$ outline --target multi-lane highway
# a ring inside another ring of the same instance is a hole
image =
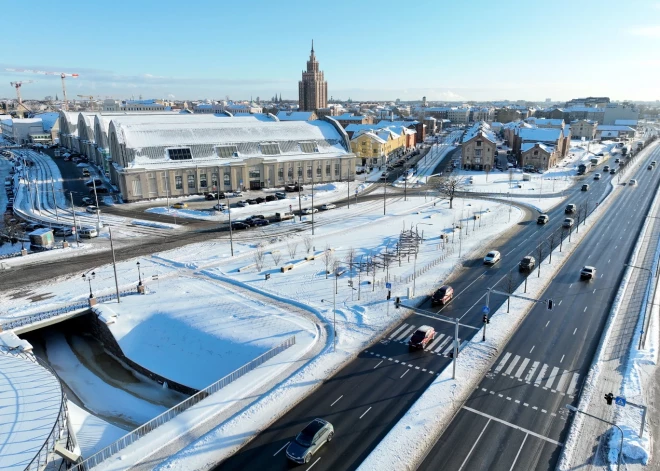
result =
[[[413,313],[379,342],[365,351],[333,377],[329,379],[312,394],[217,468],[222,470],[255,469],[286,469],[288,465],[283,448],[307,423],[317,416],[334,424],[335,436],[331,444],[321,449],[311,463],[315,470],[354,470],[426,388],[437,374],[449,364],[448,353],[449,338],[453,333],[453,326],[436,319]],[[455,299],[441,312],[448,317],[460,317],[462,324],[481,326],[480,307],[488,287],[498,286],[511,272],[517,284],[523,280],[516,268],[522,257],[529,254],[534,255],[536,246],[549,232],[558,230],[564,217],[564,204],[549,212],[550,223],[541,227],[530,217],[514,226],[473,260],[465,262],[461,271],[448,282],[455,288]],[[590,210],[610,191],[610,175],[593,183],[589,192],[572,189],[566,202],[582,205],[588,201]],[[410,352],[405,344],[415,327],[431,324],[438,332],[437,340],[425,351]],[[565,365],[571,367],[567,358],[547,359],[548,366],[537,365],[538,372],[547,372],[546,382]],[[504,258],[499,264],[489,268],[483,266],[481,258],[488,249],[498,249]],[[517,349],[510,352],[518,367],[510,367],[514,377],[523,363],[533,366],[538,357],[522,356]],[[650,178],[640,177],[641,183],[638,188],[627,188],[633,196],[625,195],[618,199],[628,202],[644,194]],[[565,377],[562,369],[560,382],[564,388],[576,390],[583,375]],[[561,310],[583,298],[575,297],[570,299],[557,296]],[[583,285],[569,283],[561,288],[562,294],[580,289]],[[460,328],[459,335],[463,342],[473,334],[472,329]],[[571,354],[576,357],[583,355],[583,349],[576,344]],[[600,330],[599,320],[593,325],[584,325],[583,330]],[[459,432],[455,437],[462,447],[467,447],[465,438]],[[539,329],[522,334],[530,340],[539,334]],[[491,305],[496,306],[504,300],[491,297]],[[622,249],[612,247],[603,247],[603,252]],[[442,469],[429,462],[429,469]],[[461,469],[489,469],[487,465],[483,468],[465,467]],[[536,405],[523,406],[534,412]],[[551,339],[552,332],[548,329],[546,338]],[[545,347],[533,346],[543,353]],[[504,364],[502,370],[509,371],[509,365]],[[431,310],[428,302],[421,307]],[[608,277],[602,282],[616,282]],[[452,446],[445,449],[451,455]],[[594,284],[601,283],[600,277]],[[491,419],[491,423],[501,423]]]
[[[589,367],[625,267],[660,181],[656,170],[648,171],[645,163],[630,177],[638,180],[638,186],[626,186],[603,217],[593,227],[543,295],[543,299],[553,299],[556,308],[550,312],[540,304],[534,308],[437,443],[419,469],[430,470],[554,470],[567,430],[567,411],[563,408],[566,403],[576,404],[580,387]],[[586,282],[579,279],[579,271],[585,264],[597,267],[596,280]],[[660,148],[656,147],[644,161],[660,160]]]

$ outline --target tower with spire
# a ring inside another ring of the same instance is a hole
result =
[[[314,111],[318,109],[327,107],[327,83],[324,79],[324,73],[319,70],[319,65],[315,55],[313,40],[309,59],[307,62],[307,70],[302,72],[302,79],[299,83],[299,109],[302,111]]]

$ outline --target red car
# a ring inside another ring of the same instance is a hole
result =
[[[423,325],[416,330],[409,341],[409,349],[424,349],[430,342],[434,340],[436,333],[433,327],[425,325]]]

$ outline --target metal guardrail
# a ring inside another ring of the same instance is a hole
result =
[[[85,471],[93,468],[167,422],[191,407],[197,404],[207,397],[217,392],[223,388],[295,344],[295,335],[285,340],[285,341],[207,387],[199,391],[185,400],[124,436],[117,441],[71,468],[74,471]]]
[[[88,299],[84,299],[86,300],[68,304],[60,308],[50,310],[42,312],[27,315],[14,319],[0,320],[0,327],[2,331],[10,330],[54,317],[73,311],[90,307]],[[117,298],[116,293],[100,296],[96,298],[98,302],[106,302]],[[120,291],[120,296],[135,295],[139,294],[135,289]]]

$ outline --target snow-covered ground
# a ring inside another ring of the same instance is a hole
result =
[[[126,431],[90,414],[71,401],[67,401],[70,422],[75,434],[82,456],[89,456],[99,451],[117,440],[127,433]]]

